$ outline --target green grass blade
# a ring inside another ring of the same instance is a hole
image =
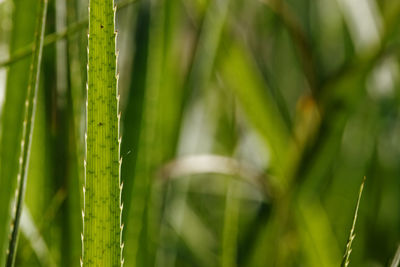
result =
[[[364,186],[366,177],[364,176],[363,180],[361,184],[358,196],[358,198],[354,215],[352,226],[347,244],[346,245],[345,253],[341,264],[342,267],[347,267],[349,264],[349,260],[352,249],[351,247],[355,237],[355,227],[357,219],[359,207]]]
[[[37,17],[38,19],[36,24],[35,37],[32,60],[31,63],[29,80],[26,100],[25,105],[25,110],[23,126],[23,130],[21,144],[21,152],[19,160],[19,168],[17,178],[18,184],[16,196],[16,202],[13,222],[11,226],[11,238],[9,244],[6,266],[13,266],[15,259],[16,249],[18,240],[19,226],[23,204],[27,177],[27,173],[29,161],[30,149],[32,141],[32,137],[36,107],[36,100],[39,87],[40,65],[42,56],[43,42],[46,18],[47,10],[47,0],[42,0],[40,4]]]
[[[86,28],[88,23],[87,19],[80,21],[72,24],[67,28],[58,32],[47,34],[44,39],[44,46],[50,45],[51,44],[59,40],[75,33],[81,30]],[[32,52],[32,48],[33,44],[29,44],[29,45],[23,47],[14,52],[9,59],[0,62],[0,67],[3,67],[11,65],[19,61],[24,58],[28,57]]]
[[[121,266],[122,262],[121,255],[121,216],[122,206],[120,202],[121,190],[120,182],[119,127],[118,100],[116,68],[116,35],[114,22],[115,8],[112,0],[104,1],[89,1],[89,20],[87,108],[86,122],[87,126],[85,184],[84,191],[83,234],[82,238],[83,246],[83,258],[81,263],[85,266]]]
[[[161,151],[157,149],[159,142],[156,135],[159,129],[157,124],[159,124],[157,111],[160,104],[159,99],[161,69],[159,64],[162,57],[163,32],[162,28],[162,10],[161,8],[153,13],[154,9],[150,10],[149,18],[143,18],[143,22],[155,25],[149,29],[148,44],[150,53],[146,57],[146,74],[144,82],[145,89],[143,99],[142,118],[140,122],[140,132],[138,138],[137,157],[130,197],[129,219],[129,227],[126,234],[126,241],[129,252],[126,256],[127,261],[130,265],[135,266],[147,265],[144,262],[148,260],[147,253],[148,240],[144,238],[146,229],[146,218],[151,185],[151,178],[152,170],[160,160]],[[143,30],[147,30],[147,26],[143,25]],[[147,42],[147,37],[142,42]],[[151,5],[148,3],[142,3],[145,5]]]
[[[165,58],[171,50],[167,29],[174,26],[173,20],[167,18],[165,11],[168,5],[175,5],[176,1],[160,1],[156,3],[142,2],[138,18],[137,48],[134,69],[134,83],[131,88],[131,99],[126,113],[124,139],[131,150],[135,150],[134,143],[138,144],[133,156],[125,162],[124,172],[128,187],[125,196],[128,202],[127,219],[126,246],[127,250],[126,257],[127,264],[134,266],[150,266],[154,260],[153,254],[155,250],[152,246],[155,233],[150,217],[154,215],[150,209],[152,178],[155,170],[165,155],[166,146],[162,145],[161,138],[166,129],[161,123],[162,119],[169,122],[168,128],[175,124],[166,114],[170,114],[169,104],[175,104],[175,108],[179,106],[180,92],[177,85],[173,94],[175,98],[172,102],[162,98],[166,92],[171,94],[171,81],[164,79],[164,75],[171,74],[171,67],[165,64]],[[141,120],[127,119],[134,114],[141,115]],[[132,176],[127,173],[134,172],[133,183],[128,181]],[[135,163],[134,168],[129,167],[134,159]],[[173,140],[166,140],[165,143],[172,144]],[[132,101],[134,96],[136,102]]]
[[[10,210],[12,198],[17,184],[16,179],[18,171],[18,163],[24,116],[24,110],[23,108],[26,96],[26,90],[28,83],[30,60],[26,58],[9,67],[5,95],[5,101],[2,108],[1,129],[7,129],[7,131],[2,130],[0,143],[1,147],[0,182],[0,209],[3,215],[0,218],[0,265],[4,267],[6,256],[6,251],[9,239],[7,237],[9,234],[11,216]],[[37,1],[26,0],[22,0],[18,2],[13,13],[13,30],[10,45],[10,54],[33,42],[36,17]],[[25,10],[33,10],[27,14],[23,14]]]
[[[319,199],[311,198],[303,195],[296,199],[294,209],[292,210],[296,210],[296,215],[295,219],[298,225],[300,225],[298,231],[300,239],[302,243],[300,246],[304,251],[305,256],[309,266],[319,266],[334,267],[340,264],[341,251],[332,229],[329,219],[325,210]]]
[[[394,257],[390,267],[398,267],[400,263],[400,244],[397,249]]]
[[[221,266],[226,267],[234,267],[238,265],[236,261],[237,257],[237,243],[239,226],[238,225],[240,212],[239,207],[240,207],[240,203],[238,199],[236,199],[236,195],[239,190],[239,186],[233,181],[229,181],[227,187],[226,199],[224,217],[224,222],[222,240],[222,245]]]
[[[121,151],[122,155],[126,155],[123,160],[123,163],[121,167],[121,177],[125,187],[123,192],[124,210],[123,218],[125,223],[130,225],[129,218],[131,202],[131,195],[134,179],[131,179],[133,173],[134,173],[139,150],[139,137],[141,129],[141,123],[144,107],[144,97],[146,85],[147,67],[148,59],[149,33],[150,19],[149,8],[146,3],[141,3],[139,9],[136,21],[137,27],[135,38],[137,38],[134,59],[132,63],[132,67],[133,71],[129,91],[129,95],[127,98],[127,105],[123,115],[123,136],[121,146]],[[125,234],[128,235],[129,229],[127,227]],[[128,242],[124,245],[128,246]]]
[[[74,22],[70,24],[67,28],[53,33],[47,34],[44,39],[44,46],[49,45],[59,40],[71,35],[75,34],[75,33],[87,28],[88,24],[88,19],[86,18],[80,21]],[[33,44],[28,45],[23,47],[14,52],[9,59],[0,61],[0,67],[5,67],[11,65],[20,60],[29,56],[32,52],[32,48]],[[120,1],[117,7],[117,11],[126,7],[134,3],[138,2],[138,0],[127,0],[123,1]]]
[[[80,234],[82,230],[82,221],[81,214],[77,212],[83,205],[83,194],[81,187],[84,183],[85,169],[84,171],[85,149],[85,111],[86,92],[87,58],[85,58],[87,50],[87,34],[82,31],[67,36],[68,48],[69,83],[67,95],[68,111],[67,117],[70,121],[68,127],[72,128],[69,134],[69,156],[70,162],[69,170],[71,177],[68,178],[67,185],[68,189],[67,205],[69,221],[70,237],[70,252],[71,257],[69,262],[63,262],[64,266],[70,266],[78,262],[81,255],[81,251]],[[78,1],[67,1],[67,20],[70,25],[74,22],[78,20]],[[78,230],[79,235],[75,235]],[[75,241],[78,237],[78,242]]]
[[[271,149],[277,172],[282,175],[283,170],[287,162],[288,150],[291,138],[289,130],[282,117],[274,100],[268,91],[268,88],[254,62],[243,46],[236,42],[231,43],[233,44],[229,44],[227,51],[222,60],[220,67],[223,79],[227,85],[233,92],[250,121],[259,132]],[[282,180],[284,184],[288,181]]]
[[[135,75],[142,71],[146,77],[145,81],[138,77],[134,79],[136,89],[133,93],[138,94],[141,86],[145,86],[143,103],[135,106],[143,105],[143,112],[137,151],[138,157],[136,162],[133,188],[126,191],[126,195],[131,197],[131,203],[128,208],[129,218],[127,222],[129,226],[126,233],[126,248],[130,253],[126,255],[127,264],[150,265],[153,260],[152,254],[156,250],[148,240],[153,241],[160,237],[155,232],[164,230],[158,230],[153,215],[153,210],[149,210],[149,202],[154,200],[150,191],[152,180],[150,179],[154,173],[156,167],[162,162],[174,156],[185,103],[188,99],[189,90],[205,90],[211,77],[216,53],[219,45],[221,34],[228,11],[229,0],[210,3],[207,16],[202,24],[202,30],[195,46],[194,55],[190,59],[190,70],[188,75],[182,79],[181,71],[174,59],[182,55],[180,40],[183,20],[180,1],[157,2],[154,6],[144,3],[139,22],[145,24],[139,29],[143,32],[138,47],[143,53],[137,53],[139,59],[146,56],[147,50],[151,52],[148,56],[147,62],[139,67]],[[125,142],[134,136],[128,132],[136,130],[132,119],[125,128],[124,137]],[[149,36],[145,31],[149,22],[150,23]],[[123,169],[124,174],[129,167],[125,165]],[[144,49],[143,45],[148,42],[148,48]],[[133,161],[132,157],[123,162]],[[143,72],[143,66],[147,68]]]
[[[21,222],[20,226],[21,232],[29,242],[32,249],[36,255],[43,266],[50,266],[52,267],[57,266],[51,254],[50,253],[49,248],[40,232],[40,230],[35,223],[33,218],[27,206],[24,206],[21,216]]]

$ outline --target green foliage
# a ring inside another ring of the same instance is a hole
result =
[[[83,223],[83,233],[82,238],[83,248],[82,265],[87,266],[118,266],[122,265],[121,251],[122,247],[121,240],[121,232],[122,228],[121,219],[122,206],[121,202],[120,165],[119,147],[120,143],[119,132],[119,126],[120,114],[118,114],[119,97],[117,89],[116,60],[116,48],[115,44],[116,36],[114,22],[115,9],[112,1],[90,1],[89,8],[88,62],[87,111],[86,119],[87,125],[85,174]]]
[[[400,153],[398,136],[400,127],[399,98],[399,40],[400,4],[395,1],[305,0],[103,0],[49,0],[44,37],[34,40],[35,20],[41,20],[39,1],[3,0],[0,4],[0,92],[4,88],[0,126],[0,265],[5,265],[7,245],[16,246],[16,238],[20,234],[17,251],[11,248],[9,259],[15,258],[15,266],[74,266],[80,264],[86,266],[275,266],[280,267],[303,266],[346,266],[399,265],[399,251],[393,255],[400,239],[399,188]],[[368,176],[368,187],[361,186],[355,213],[352,201],[362,176]],[[13,204],[18,207],[11,242],[9,238]],[[27,78],[41,69],[41,78]],[[354,217],[348,240],[349,221]],[[31,70],[29,58],[32,54],[34,61]],[[18,184],[18,200],[13,196]],[[343,259],[341,248],[347,244]],[[43,45],[43,57],[37,53]],[[23,179],[17,183],[18,172]],[[25,112],[25,100],[30,108]]]
[[[21,124],[10,129],[10,133],[3,131],[2,140],[2,152],[12,152],[14,155],[7,155],[11,159],[10,165],[2,164],[2,181],[8,184],[3,184],[1,187],[9,191],[9,193],[3,192],[4,198],[3,205],[5,205],[5,211],[2,220],[1,229],[6,229],[2,233],[1,238],[8,231],[8,227],[3,227],[3,225],[9,223],[8,209],[10,201],[10,196],[16,180],[17,184],[11,227],[11,234],[9,238],[9,243],[7,251],[7,255],[6,266],[13,266],[15,261],[16,250],[18,239],[19,227],[24,200],[29,160],[30,149],[32,141],[32,137],[39,84],[40,70],[42,56],[43,42],[47,9],[47,0],[42,0],[39,4],[35,29],[35,36],[32,57],[29,69],[29,78],[26,88],[18,88],[23,92],[10,92],[17,90],[10,85],[8,99],[14,103],[7,102],[24,110],[23,120],[14,117],[8,116],[3,117],[4,121],[16,119]],[[19,46],[25,40],[19,40],[15,37],[15,46]],[[26,94],[25,102],[18,98]],[[15,144],[18,143],[20,148],[19,152],[14,148],[19,147]],[[19,142],[13,138],[22,137]],[[6,156],[4,153],[1,157],[5,160]],[[23,69],[24,65],[20,65],[19,70]]]
[[[1,145],[1,155],[2,163],[0,167],[1,174],[0,185],[1,210],[4,211],[4,215],[0,217],[0,247],[1,251],[0,256],[0,264],[4,265],[6,248],[9,240],[8,238],[10,223],[10,207],[11,199],[16,187],[16,180],[18,169],[18,162],[22,137],[24,102],[26,98],[26,90],[28,83],[30,60],[28,59],[18,62],[9,69],[5,95],[5,101],[3,105],[2,120]],[[14,28],[11,38],[11,45],[10,49],[12,52],[33,41],[33,34],[27,34],[34,32],[35,11],[24,19],[21,10],[26,8],[32,10],[36,9],[36,2],[28,1],[21,1],[20,4],[13,14]],[[20,75],[21,72],[25,74],[23,79]],[[6,157],[8,160],[8,164],[4,164]],[[11,110],[16,109],[12,112],[5,112]]]

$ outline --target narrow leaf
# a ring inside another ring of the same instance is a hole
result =
[[[393,260],[391,264],[391,267],[398,267],[400,263],[400,244],[397,249]]]
[[[57,266],[49,250],[48,246],[45,241],[33,219],[28,207],[24,206],[22,211],[20,228],[22,233],[29,242],[32,248],[39,260],[43,266]]]
[[[233,91],[249,120],[259,132],[269,146],[271,150],[275,165],[277,166],[277,172],[284,176],[283,171],[288,158],[288,148],[291,143],[290,132],[274,100],[268,91],[268,87],[263,78],[255,63],[242,45],[235,40],[231,43],[226,45],[226,52],[220,64],[220,68],[223,79],[229,88]],[[287,180],[281,181],[285,184]]]
[[[88,19],[86,18],[76,22],[70,24],[67,28],[53,33],[47,34],[44,39],[44,46],[49,45],[57,41],[73,34],[87,28],[88,24]],[[21,48],[13,53],[10,58],[2,61],[0,61],[0,67],[5,67],[10,65],[24,58],[29,56],[32,52],[32,48],[33,44],[30,44],[22,48]],[[138,2],[138,0],[124,0],[119,2],[117,6],[117,11],[126,7],[134,3]]]
[[[342,267],[347,267],[349,264],[349,260],[352,249],[352,243],[355,237],[355,226],[357,219],[359,207],[363,190],[366,177],[364,176],[363,180],[361,184],[358,196],[358,198],[354,215],[352,226],[350,233],[350,235],[348,241],[346,245],[345,253],[341,264]]]
[[[6,266],[13,266],[14,264],[17,244],[18,240],[19,226],[24,199],[30,151],[36,107],[36,100],[39,87],[40,66],[42,57],[43,43],[47,10],[47,0],[42,0],[39,7],[36,26],[33,50],[27,94],[26,98],[21,145],[21,149],[19,161],[19,168],[17,178],[18,184],[16,194],[16,203],[14,211],[14,218],[11,227],[11,237],[9,245]]]
[[[87,266],[122,266],[121,251],[121,216],[122,206],[120,202],[121,194],[120,178],[119,123],[120,114],[118,112],[119,98],[117,88],[116,61],[116,35],[114,21],[116,9],[113,4],[113,0],[97,1],[91,0],[89,4],[88,68],[87,105],[86,121],[87,125],[85,185],[84,189],[83,236],[83,258],[81,264]]]
[[[0,217],[0,265],[4,267],[6,259],[6,252],[9,240],[11,215],[11,202],[13,198],[17,184],[18,163],[22,134],[24,115],[24,103],[26,98],[29,74],[30,62],[28,58],[12,65],[8,70],[5,94],[5,100],[2,107],[1,122],[1,133],[0,144],[1,148],[0,181],[0,209],[3,213]],[[10,44],[10,54],[33,42],[34,36],[37,6],[39,1],[23,0],[18,0],[18,5],[16,5],[13,14],[13,29]],[[32,12],[24,12],[24,10],[32,10]]]

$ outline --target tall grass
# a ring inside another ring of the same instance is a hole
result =
[[[0,124],[0,265],[13,266],[109,266],[326,266],[358,266],[398,264],[398,251],[393,255],[400,238],[398,209],[400,152],[398,148],[399,110],[399,38],[400,4],[395,1],[360,1],[355,6],[352,1],[272,0],[267,1],[191,0],[49,0],[47,14],[44,0],[2,0],[0,4],[0,89],[6,85]],[[368,176],[368,186],[361,185],[355,212],[353,202],[361,176]],[[340,249],[345,243],[346,247],[343,258]],[[353,217],[349,239],[348,226]]]
[[[119,104],[119,97],[117,86],[118,77],[116,71],[116,34],[114,22],[115,8],[113,1],[89,1],[88,65],[87,104],[86,117],[87,128],[86,143],[85,181],[84,190],[83,230],[82,241],[83,245],[82,266],[118,266],[122,265],[121,251],[122,247],[121,238],[122,225],[121,220],[122,205],[121,198],[120,168],[121,164],[120,153],[120,116],[118,108]]]
[[[12,133],[14,138],[17,136],[23,136],[20,140],[20,149],[19,154],[15,153],[19,157],[17,162],[12,161],[7,172],[6,165],[2,165],[2,181],[9,181],[9,186],[2,184],[7,190],[12,191],[12,181],[17,181],[17,187],[15,193],[15,201],[12,213],[11,233],[9,239],[9,243],[7,251],[7,255],[6,266],[13,266],[15,259],[17,245],[18,241],[19,227],[24,200],[31,144],[34,125],[34,121],[37,102],[37,96],[39,88],[39,82],[45,26],[47,10],[47,0],[39,1],[38,7],[37,18],[35,29],[35,36],[31,62],[29,69],[29,78],[27,88],[22,90],[26,91],[26,96],[25,101],[14,102],[13,104],[23,104],[18,107],[23,108],[24,112],[22,124],[17,126],[21,130],[21,134],[18,130]],[[10,198],[4,198],[6,211],[2,217],[3,223],[9,223],[7,208]],[[3,149],[5,149],[5,144],[10,145],[15,144],[3,130]],[[15,147],[10,147],[10,151],[15,151]],[[16,88],[10,88],[10,90],[16,90]],[[25,94],[17,92],[21,96]],[[12,167],[16,167],[16,162],[18,167],[14,169]],[[4,193],[5,196],[9,196],[9,194]],[[11,144],[5,143],[11,141]],[[3,234],[8,231],[2,231]],[[15,158],[11,155],[11,159]],[[14,129],[8,129],[12,131]],[[3,158],[6,156],[3,154]]]

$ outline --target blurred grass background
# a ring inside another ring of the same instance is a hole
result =
[[[118,0],[117,8],[119,91],[121,96],[122,126],[123,233],[125,266],[340,266],[349,234],[360,184],[364,175],[367,179],[359,212],[350,266],[389,266],[400,241],[400,145],[399,43],[400,1],[381,0]],[[87,40],[87,0],[50,0],[49,4],[41,80],[30,161],[27,190],[16,266],[78,266],[81,253],[81,222],[85,120]],[[1,0],[0,8],[1,175],[0,179],[1,211],[11,204],[16,181],[5,174],[18,164],[20,130],[29,72],[29,61],[37,3],[30,0]],[[8,234],[1,229],[0,238]]]

